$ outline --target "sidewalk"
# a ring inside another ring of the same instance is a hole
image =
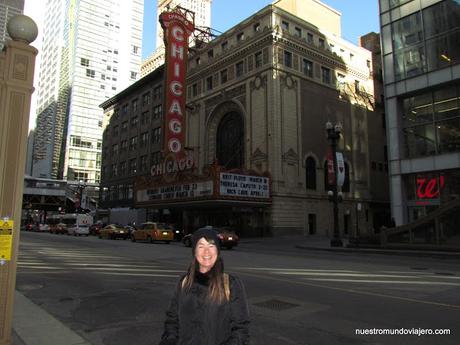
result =
[[[32,302],[17,290],[15,296],[13,322],[12,341],[12,345],[90,345],[89,343],[43,309]]]

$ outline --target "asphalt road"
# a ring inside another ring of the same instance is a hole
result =
[[[231,251],[223,250],[226,270],[241,277],[246,286],[252,319],[251,330],[251,344],[264,345],[424,344],[458,345],[460,340],[460,262],[450,259],[407,257],[365,254],[317,252],[295,248],[302,237],[279,239],[253,239],[241,242],[240,246]],[[43,233],[22,232],[17,277],[17,289],[94,345],[132,345],[157,344],[161,336],[165,312],[178,276],[184,272],[191,258],[191,250],[178,243],[164,244],[136,243],[120,240],[101,240],[94,237],[73,237]],[[386,329],[407,332],[441,329],[450,331],[450,335],[358,335],[356,330],[382,332]]]

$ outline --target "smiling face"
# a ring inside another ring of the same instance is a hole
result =
[[[214,265],[217,259],[218,255],[218,250],[215,244],[209,242],[202,236],[197,243],[195,249],[195,257],[199,264],[201,274],[202,273],[207,273]]]

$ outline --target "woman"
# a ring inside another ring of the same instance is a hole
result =
[[[224,273],[224,267],[220,252],[219,240],[216,232],[211,228],[201,228],[192,235],[193,260],[188,269],[188,273],[179,280],[166,317],[165,328],[160,345],[244,345],[249,344],[249,315],[245,292],[242,282],[234,276]]]

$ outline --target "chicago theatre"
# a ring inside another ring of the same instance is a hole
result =
[[[164,12],[160,17],[168,40],[166,44],[166,63],[101,105],[105,114],[100,205],[111,215],[124,208],[136,213],[136,221],[157,220],[179,224],[189,232],[203,225],[230,226],[244,236],[275,236],[288,234],[323,235],[332,236],[332,205],[328,198],[330,187],[327,172],[327,158],[331,145],[326,135],[326,122],[341,124],[341,134],[336,147],[342,155],[343,180],[339,189],[343,198],[339,205],[339,227],[341,236],[352,237],[373,233],[388,221],[389,215],[385,120],[380,101],[374,95],[374,66],[372,53],[341,38],[339,12],[316,0],[302,1],[285,0],[264,8],[219,36],[209,39],[198,39],[187,49],[188,35],[193,35],[193,27],[187,27],[194,20],[185,12],[173,15]]]

